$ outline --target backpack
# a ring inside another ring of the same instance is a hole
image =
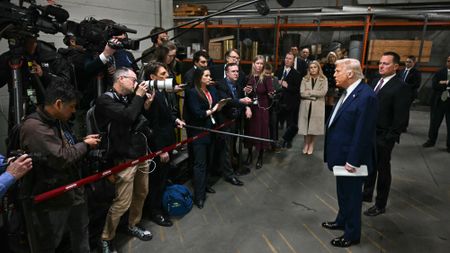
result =
[[[163,207],[166,212],[171,216],[176,216],[180,217],[186,215],[191,210],[193,206],[193,202],[192,195],[188,188],[184,185],[174,184],[175,185],[168,186],[165,191],[163,195]]]

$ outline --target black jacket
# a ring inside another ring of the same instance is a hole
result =
[[[418,69],[414,68],[411,68],[408,73],[405,80],[404,81],[410,89],[411,91],[412,99],[415,99],[417,96],[417,91],[420,86],[421,82],[421,73]],[[396,76],[403,80],[402,76],[403,77],[405,69],[396,74],[398,75]]]
[[[172,114],[173,112],[163,92],[156,90],[155,97],[153,102],[151,106],[148,111],[144,111],[144,115],[148,122],[149,126],[152,131],[152,134],[148,141],[152,152],[155,152],[165,147],[176,143],[176,138],[174,129],[175,125],[176,116]]]
[[[389,80],[377,94],[379,108],[377,122],[377,142],[385,143],[394,142],[399,142],[401,133],[402,131],[407,125],[409,115],[410,95],[411,91],[403,81],[395,76]],[[371,87],[375,88],[380,78],[373,80]]]
[[[296,107],[298,110],[300,103],[300,93],[301,75],[298,71],[293,68],[292,67],[288,74],[284,80],[289,84],[287,88],[283,87],[282,90],[281,100],[280,103],[284,109],[289,110],[294,110]],[[279,80],[282,80],[284,68],[280,68],[277,72],[276,76],[277,76]]]
[[[113,93],[113,97],[105,93],[97,98],[94,112],[98,127],[101,132],[107,132],[109,144],[108,157],[116,159],[134,159],[141,155],[142,155],[141,148],[134,145],[133,141],[136,134],[140,135],[138,129],[143,117],[142,114],[143,105],[145,101],[145,97],[134,96],[127,101],[121,96],[114,92]],[[109,131],[108,130],[109,123],[111,123]]]
[[[441,101],[441,96],[444,91],[450,86],[449,84],[445,85],[439,84],[440,80],[441,81],[447,80],[448,76],[447,74],[448,72],[447,67],[445,67],[441,69],[433,76],[432,83],[433,92],[432,95],[432,104],[434,104],[437,102]]]
[[[233,97],[233,93],[226,82],[226,79],[222,79],[222,80],[217,82],[215,86],[217,90],[218,96],[218,100],[232,98],[222,109],[219,113],[220,124],[221,123],[226,120],[237,119],[242,115],[246,105],[239,103],[239,99],[244,97],[243,87],[237,84],[235,84],[236,91],[236,95],[237,96]]]

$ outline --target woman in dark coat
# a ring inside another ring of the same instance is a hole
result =
[[[246,135],[263,138],[270,138],[269,125],[269,110],[271,106],[271,102],[270,97],[274,91],[272,84],[272,79],[269,77],[264,75],[264,70],[265,58],[261,55],[254,57],[251,74],[248,77],[246,89],[248,96],[254,99],[254,103],[250,106],[252,114],[251,119],[247,121],[246,131]],[[271,147],[269,142],[255,141],[256,140],[247,139],[245,143],[248,150],[247,164],[252,163],[252,150],[254,146],[258,153],[258,157],[256,165],[256,169],[261,168],[263,163],[263,154],[265,149],[269,149]]]
[[[216,89],[212,86],[210,86],[211,82],[210,72],[208,69],[198,68],[194,71],[193,81],[194,87],[186,91],[186,97],[185,118],[188,125],[207,128],[212,128],[215,124],[214,113],[222,108],[218,105],[218,99]],[[194,158],[193,171],[194,197],[194,201],[198,208],[203,208],[206,197],[207,168],[212,142],[209,134],[203,137],[196,139],[192,144]],[[187,128],[187,133],[188,137],[193,137],[201,133],[203,131]]]

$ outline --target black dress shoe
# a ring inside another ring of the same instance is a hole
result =
[[[168,227],[172,226],[174,224],[169,220],[171,219],[166,218],[162,215],[156,215],[152,217],[152,221],[161,226]]]
[[[263,165],[262,161],[260,160],[258,160],[255,167],[257,169],[261,169]]]
[[[233,185],[238,186],[243,186],[243,182],[238,179],[235,177],[229,177],[224,180],[227,182],[228,182]]]
[[[198,208],[201,209],[204,207],[204,200],[198,200],[200,201],[196,201],[196,203],[195,203]]]
[[[207,186],[205,190],[207,193],[211,193],[212,194],[216,193],[216,192],[212,187],[208,186]]]
[[[332,242],[330,242],[333,246],[337,247],[341,247],[344,248],[348,247],[352,245],[355,245],[360,243],[360,240],[348,240],[344,239],[344,236],[340,236],[342,237],[338,237],[330,241]]]
[[[292,148],[292,142],[286,142],[286,148],[288,149]]]
[[[364,215],[369,216],[377,216],[381,214],[385,213],[385,208],[380,208],[375,205],[374,205],[364,212]]]
[[[422,143],[422,147],[427,148],[435,146],[435,143],[429,140],[427,140],[423,145]]]
[[[323,225],[321,226],[327,229],[334,230],[344,230],[344,226],[339,225],[335,222],[324,222],[320,225]]]

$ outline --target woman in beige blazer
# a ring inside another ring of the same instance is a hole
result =
[[[301,100],[299,114],[299,129],[298,134],[304,135],[304,141],[303,154],[312,155],[314,148],[314,140],[316,135],[324,135],[325,115],[325,98],[328,88],[328,83],[327,79],[323,73],[319,62],[314,61],[310,63],[308,70],[308,74],[303,78],[300,89]]]

